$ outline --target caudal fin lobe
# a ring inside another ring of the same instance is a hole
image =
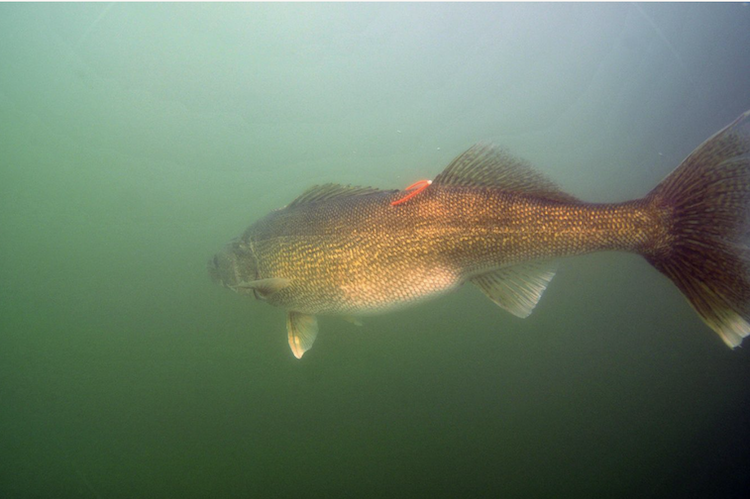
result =
[[[668,243],[658,251],[645,255],[649,262],[673,281],[706,323],[717,332],[728,346],[737,347],[750,332],[750,110],[706,141],[693,152],[647,196],[647,200],[669,213]]]

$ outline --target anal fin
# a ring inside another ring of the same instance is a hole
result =
[[[288,340],[291,349],[296,358],[300,359],[306,351],[311,348],[316,338],[318,331],[318,325],[316,316],[293,311],[289,311],[287,319]]]
[[[470,280],[476,285],[495,303],[518,317],[525,318],[529,316],[541,297],[547,286],[555,274],[555,266],[549,262],[534,262],[502,268],[485,274],[478,275]]]

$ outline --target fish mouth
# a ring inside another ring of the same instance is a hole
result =
[[[207,263],[207,271],[212,281],[236,292],[242,294],[249,294],[249,290],[239,288],[236,286],[240,283],[257,279],[256,272],[255,259],[250,251],[245,251],[236,243],[230,243],[226,249],[215,254]]]
[[[225,284],[220,274],[219,263],[218,255],[214,255],[207,263],[207,270],[212,281],[213,282],[225,286]]]
[[[236,271],[235,263],[231,255],[224,253],[216,253],[207,263],[207,269],[209,276],[213,282],[229,289],[234,289],[234,285],[238,281]]]

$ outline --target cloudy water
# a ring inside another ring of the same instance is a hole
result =
[[[731,350],[701,321],[673,284],[637,255],[613,253],[566,259],[531,317],[521,320],[493,304],[473,286],[402,311],[364,318],[362,326],[323,316],[316,345],[299,361],[288,348],[285,312],[213,284],[206,270],[207,259],[255,220],[287,204],[310,185],[331,182],[397,189],[438,174],[451,159],[478,141],[493,141],[527,159],[569,193],[588,201],[622,201],[643,196],[704,140],[750,108],[750,6],[738,4],[0,4],[0,497],[113,498],[150,497],[734,497],[750,486],[750,358],[746,347]]]

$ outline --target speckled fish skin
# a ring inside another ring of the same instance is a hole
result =
[[[213,279],[241,294],[252,295],[289,311],[287,323],[290,347],[298,358],[312,346],[318,331],[315,315],[326,314],[348,316],[385,311],[445,293],[468,281],[478,286],[490,299],[521,318],[529,315],[554,274],[553,260],[606,249],[639,253],[675,283],[701,317],[730,347],[738,346],[750,330],[750,111],[703,143],[645,198],[622,203],[596,204],[582,202],[565,193],[522,161],[489,145],[476,145],[455,159],[427,188],[402,202],[407,192],[327,184],[309,189],[289,205],[257,221],[208,264]]]
[[[658,247],[666,236],[657,210],[641,202],[600,205],[554,201],[492,189],[433,185],[403,205],[391,206],[392,202],[403,196],[402,192],[381,192],[295,206],[274,212],[249,228],[242,237],[240,245],[256,256],[256,279],[278,276],[288,278],[292,284],[266,298],[270,304],[311,314],[356,314],[380,311],[426,298],[454,288],[471,277],[497,268],[535,260],[542,260],[608,249],[643,252]]]

